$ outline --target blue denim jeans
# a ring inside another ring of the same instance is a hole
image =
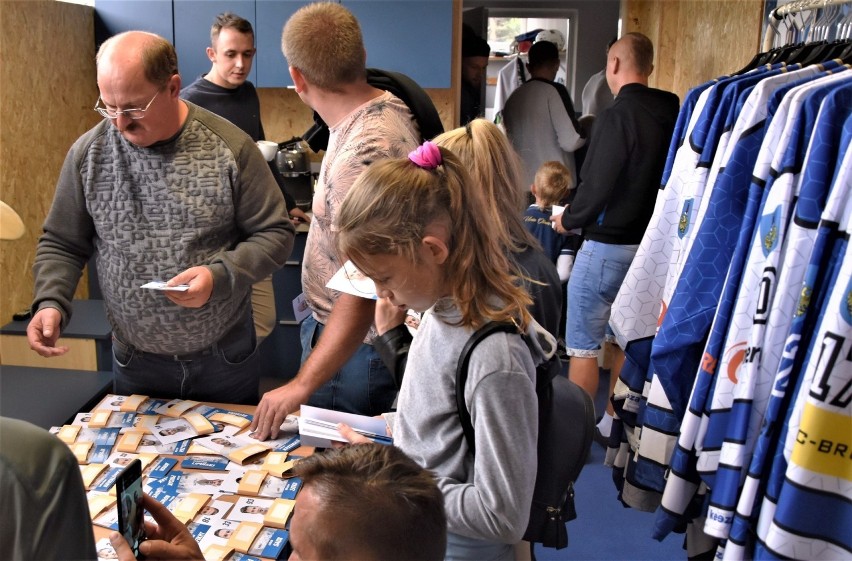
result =
[[[598,357],[601,343],[607,335],[613,336],[608,324],[610,316],[612,304],[619,291],[637,250],[639,245],[626,245],[606,244],[590,240],[586,240],[578,251],[568,284],[568,314],[566,332],[567,355],[582,357]]]
[[[308,405],[330,409],[372,416],[389,411],[397,394],[397,389],[391,375],[373,346],[362,343],[353,355],[331,379],[314,393],[308,401]],[[302,347],[302,363],[306,361],[325,327],[312,316],[308,316],[301,324],[300,332]]]
[[[445,555],[445,561],[515,561],[514,545],[481,540],[447,532],[447,547]]]
[[[257,405],[259,386],[259,370],[254,366],[257,349],[255,332],[251,313],[247,313],[220,341],[190,360],[182,360],[173,356],[143,352],[113,337],[113,369],[114,377],[113,392],[122,395],[141,394],[159,398],[176,398],[203,401]]]

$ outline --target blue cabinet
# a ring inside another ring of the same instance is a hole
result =
[[[130,30],[142,30],[158,34],[171,42],[174,42],[174,34],[172,10],[172,0],[96,0],[95,7],[95,21],[96,45],[100,45],[105,40],[113,35]]]
[[[97,44],[110,36],[123,31],[138,29],[154,32],[172,41],[176,48],[183,84],[188,85],[211,68],[205,50],[210,44],[209,32],[215,16],[223,11],[232,11],[253,23],[258,51],[249,79],[258,87],[285,87],[293,85],[281,49],[281,34],[284,24],[294,12],[309,2],[305,0],[95,0]],[[426,88],[451,88],[453,5],[452,0],[344,0],[343,4],[355,14],[361,24],[367,55],[367,66],[402,72]]]
[[[173,0],[174,24],[174,45],[177,52],[183,87],[188,85],[210,70],[211,63],[206,54],[206,48],[210,46],[210,29],[216,16],[221,13],[229,11],[249,21],[255,28],[255,0]],[[258,72],[254,64],[248,79],[257,85]]]
[[[343,4],[357,17],[361,26],[367,54],[367,66],[405,73],[424,88],[451,88],[451,69],[453,8],[452,0],[343,0]]]
[[[303,0],[255,0],[256,11],[255,40],[258,51],[255,62],[259,81],[255,83],[259,87],[288,87],[294,85],[289,74],[287,62],[283,55],[281,45],[281,36],[284,25],[293,14],[303,6],[309,3]]]

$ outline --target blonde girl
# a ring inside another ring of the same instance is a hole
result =
[[[410,349],[396,414],[386,415],[396,445],[425,468],[434,472],[444,496],[448,525],[447,559],[514,559],[512,545],[520,540],[526,528],[536,470],[537,404],[533,380],[535,365],[551,355],[556,342],[528,314],[529,296],[511,272],[505,250],[501,245],[500,227],[485,210],[489,204],[479,189],[474,189],[464,166],[452,152],[427,142],[406,159],[377,162],[361,175],[342,203],[336,222],[340,250],[376,283],[377,294],[400,308],[426,312]],[[473,420],[476,439],[474,456],[465,441],[455,405],[455,371],[461,349],[474,330],[489,321],[512,321],[526,334],[528,343],[516,334],[497,333],[485,339],[472,353],[464,398]],[[358,441],[346,428],[343,435]]]
[[[562,331],[563,292],[558,271],[550,257],[544,252],[536,239],[525,226],[522,219],[526,200],[521,191],[520,159],[506,136],[495,124],[483,119],[475,119],[466,125],[443,133],[434,139],[433,143],[456,154],[470,175],[471,185],[484,199],[484,206],[478,210],[495,228],[491,228],[492,235],[507,256],[512,269],[524,284],[532,300],[529,310],[535,320],[557,338]],[[402,325],[406,315],[380,299],[376,304],[375,323],[378,336],[373,342],[374,348],[399,384],[412,334]]]
[[[458,156],[469,172],[474,186],[485,198],[485,206],[482,210],[493,224],[498,225],[497,234],[514,269],[523,280],[533,301],[529,309],[536,321],[556,337],[561,331],[560,321],[563,303],[562,287],[556,268],[537,240],[524,225],[523,219],[527,198],[523,191],[521,161],[505,134],[493,123],[484,119],[476,119],[464,126],[441,134],[433,140],[436,145],[448,149]]]

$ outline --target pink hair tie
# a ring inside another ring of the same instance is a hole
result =
[[[408,158],[419,167],[428,170],[433,170],[442,164],[442,158],[440,150],[435,144],[430,141],[426,141],[415,150],[409,153]]]

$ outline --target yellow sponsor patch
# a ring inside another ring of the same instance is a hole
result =
[[[848,415],[835,413],[822,409],[811,403],[806,402],[791,458],[794,463],[811,471],[852,481],[852,420]]]

